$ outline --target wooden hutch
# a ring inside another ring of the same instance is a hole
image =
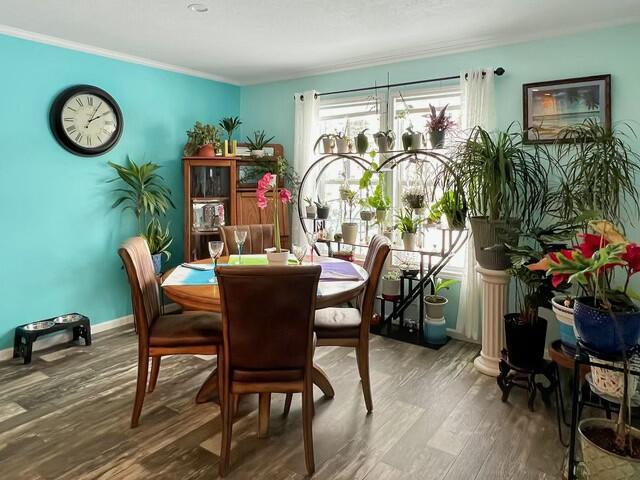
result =
[[[247,156],[227,157],[183,157],[184,211],[184,261],[192,261],[209,257],[207,243],[212,240],[220,239],[219,227],[223,225],[272,224],[273,218],[271,202],[265,210],[258,209],[256,201],[256,189],[257,181],[265,171],[265,165],[270,160],[283,155],[282,145],[268,145],[273,148],[274,156],[254,159]],[[288,210],[286,206],[280,210],[281,241],[283,248],[289,248],[290,231]]]

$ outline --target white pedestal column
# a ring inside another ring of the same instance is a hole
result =
[[[505,345],[504,334],[504,315],[506,314],[508,298],[508,290],[510,275],[505,271],[486,269],[476,264],[476,269],[481,278],[482,298],[482,347],[480,355],[475,359],[474,364],[478,371],[484,374],[496,377],[500,374],[499,368],[500,354]]]

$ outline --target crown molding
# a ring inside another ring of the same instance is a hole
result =
[[[21,29],[2,24],[0,24],[0,34],[67,49],[95,55],[129,63],[137,64],[156,69],[168,71],[189,76],[231,84],[237,86],[241,84],[233,79],[176,65],[169,64],[141,57],[77,42]]]
[[[571,28],[556,29],[501,37],[479,37],[457,42],[445,42],[435,46],[432,42],[429,47],[409,51],[405,49],[386,52],[384,54],[375,56],[367,55],[353,59],[347,62],[326,64],[325,65],[292,71],[287,76],[277,76],[256,82],[245,82],[240,84],[244,86],[252,86],[311,77],[340,72],[377,66],[386,65],[427,58],[461,53],[546,39],[567,36],[589,31],[640,23],[640,16],[632,16],[605,22],[596,22],[582,25]]]

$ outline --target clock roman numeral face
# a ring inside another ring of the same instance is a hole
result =
[[[98,148],[106,143],[117,133],[117,117],[111,105],[96,95],[81,93],[68,99],[64,105],[60,114],[64,131],[71,141],[84,148]]]

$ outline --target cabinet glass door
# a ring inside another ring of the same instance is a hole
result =
[[[192,166],[190,174],[191,210],[190,215],[191,219],[191,259],[203,259],[209,256],[207,243],[211,240],[219,238],[219,227],[225,225],[230,211],[231,192],[230,177],[230,167],[224,166]]]

